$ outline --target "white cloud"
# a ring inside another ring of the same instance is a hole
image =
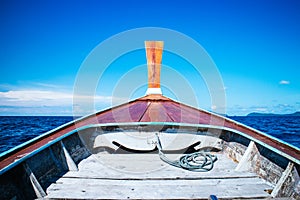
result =
[[[217,108],[217,106],[216,105],[212,105],[211,108],[212,110],[216,110]]]
[[[268,112],[269,111],[268,108],[264,107],[258,107],[253,110],[256,112]]]
[[[31,84],[35,85],[48,88],[62,88],[63,86],[62,85],[58,85],[45,83],[38,82],[34,82]]]
[[[0,97],[5,98],[12,100],[27,101],[37,101],[42,100],[57,99],[70,98],[71,96],[70,94],[59,92],[50,91],[32,90],[21,90],[17,91],[14,91],[0,92]]]
[[[9,115],[18,116],[24,116],[29,115],[38,116],[42,115],[47,116],[60,116],[58,115],[67,116],[71,116],[73,115],[72,108],[71,106],[47,106],[33,107],[27,106],[29,107],[19,106],[0,106],[0,115],[5,116]]]
[[[282,85],[286,85],[290,84],[290,81],[284,80],[282,80],[278,83]]]
[[[0,106],[29,107],[37,107],[35,108],[46,106],[53,106],[57,107],[62,106],[66,106],[71,107],[73,103],[75,98],[77,102],[84,104],[86,102],[94,102],[98,106],[105,105],[122,103],[127,101],[127,99],[123,98],[108,96],[103,96],[97,95],[93,96],[85,95],[75,95],[71,92],[65,92],[45,90],[11,90],[4,92],[0,92]]]
[[[292,103],[276,104],[270,104],[266,106],[249,106],[243,105],[245,106],[240,105],[236,105],[228,107],[227,112],[228,115],[246,115],[253,112],[265,113],[284,114],[288,114],[293,113],[297,111],[300,111],[300,104],[296,103]]]
[[[51,91],[33,90],[12,90],[10,91],[4,92],[0,92],[0,105],[13,106],[54,106],[67,105],[71,105],[72,101],[72,94],[60,92]]]
[[[84,111],[81,113],[88,114],[91,110],[93,111],[100,110],[114,106],[126,102],[128,102],[129,98],[113,97],[115,96],[107,95],[87,94],[89,95],[81,94],[73,94],[73,88],[71,87],[45,83],[35,82],[25,82],[20,86],[16,85],[0,84],[0,115],[72,115],[74,110],[78,108]],[[92,108],[89,110],[85,110],[85,107]]]

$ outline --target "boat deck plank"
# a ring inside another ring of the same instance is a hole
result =
[[[234,171],[237,164],[232,161],[222,154],[218,154],[218,159],[212,171],[206,172],[193,172],[174,167],[167,164],[160,160],[157,154],[100,154],[93,155],[82,161],[78,164],[79,171],[70,171],[58,180],[47,189],[47,198],[54,199],[58,199],[62,198],[67,199],[139,199],[143,198],[150,199],[187,199],[191,198],[202,199],[206,199],[212,194],[217,195],[218,197],[234,199],[235,198],[266,198],[270,195],[264,191],[272,188],[253,173],[247,172],[238,172]],[[178,157],[178,155],[167,155],[170,157]]]
[[[227,178],[254,177],[258,175],[248,172],[239,172],[234,170],[237,164],[233,162],[224,155],[220,154],[216,163],[211,171],[203,173],[192,172],[171,166],[161,160],[157,154],[135,154],[133,158],[133,154],[101,154],[98,156],[94,155],[90,158],[82,161],[79,166],[80,173],[73,171],[68,172],[64,177],[98,178],[99,179],[103,178],[118,179],[164,179],[162,178],[171,179],[185,178],[188,179],[198,179]],[[174,159],[179,157],[179,155],[168,155],[169,157]]]
[[[226,198],[263,198],[269,196],[261,188],[265,188],[265,185],[257,180],[251,180],[252,183],[244,183],[244,180],[238,180],[239,184],[236,183],[237,180],[217,180],[210,182],[206,180],[196,180],[190,181],[176,180],[178,181],[170,180],[159,181],[155,180],[139,181],[125,181],[112,180],[86,179],[86,181],[72,179],[74,180],[64,180],[62,185],[59,183],[49,188],[48,192],[50,192],[49,198],[62,198],[81,199],[79,198],[88,199],[140,199],[144,198],[149,199],[186,199],[191,198],[204,199],[208,199],[209,195],[213,194],[219,197]]]

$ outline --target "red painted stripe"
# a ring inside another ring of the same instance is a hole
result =
[[[222,117],[212,114],[208,112],[191,107],[181,103],[176,102],[160,95],[149,95],[122,105],[99,112],[94,115],[85,118],[75,124],[68,125],[50,135],[46,136],[38,141],[12,153],[6,157],[2,157],[0,164],[0,169],[5,167],[24,156],[48,143],[65,134],[82,126],[92,124],[133,122],[170,122],[194,124],[208,124],[218,126],[224,126],[244,133],[262,142],[299,160],[300,160],[300,152],[296,149],[275,140],[246,127],[235,123]]]

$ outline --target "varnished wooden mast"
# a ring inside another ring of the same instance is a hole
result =
[[[150,94],[162,94],[160,86],[160,77],[161,65],[162,57],[163,45],[163,41],[145,41],[146,55],[147,59],[148,71],[148,89],[146,93],[147,95]]]

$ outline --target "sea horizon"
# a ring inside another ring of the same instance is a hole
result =
[[[19,145],[36,137],[74,120],[81,117],[67,116],[27,116],[0,116],[0,154]],[[226,116],[230,119],[238,122],[272,136],[297,148],[300,148],[300,116]]]

